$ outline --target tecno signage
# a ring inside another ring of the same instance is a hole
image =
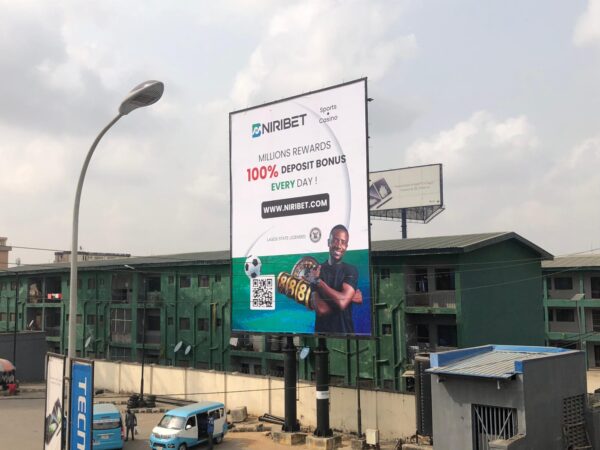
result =
[[[92,450],[92,444],[93,401],[93,362],[85,360],[73,359],[71,362],[71,378],[70,397],[69,426],[70,434],[69,441],[71,450]]]

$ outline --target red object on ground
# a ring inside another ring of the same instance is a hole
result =
[[[14,383],[9,383],[8,386],[8,395],[16,395],[17,387],[18,386]]]

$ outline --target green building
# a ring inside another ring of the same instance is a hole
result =
[[[544,345],[545,339],[541,260],[553,257],[518,234],[507,232],[372,242],[372,276],[374,315],[374,338],[358,340],[329,339],[331,383],[354,385],[359,375],[361,386],[394,390],[410,390],[414,355],[419,352],[489,344]],[[283,337],[271,335],[230,335],[230,280],[229,251],[88,261],[79,262],[77,332],[77,356],[141,362],[152,363],[283,376]],[[45,329],[49,351],[67,353],[69,263],[14,267],[0,273],[0,331],[12,330],[16,319],[18,329]],[[314,361],[312,352],[299,363],[300,379],[314,379]],[[295,337],[296,346],[314,348],[316,340],[310,337]]]
[[[546,317],[546,333],[548,344],[554,346],[584,350],[587,355],[587,365],[591,368],[600,367],[600,255],[588,256],[560,257],[543,263],[544,283],[543,293]]]

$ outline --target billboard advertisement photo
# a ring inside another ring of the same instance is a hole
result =
[[[355,337],[371,336],[371,288],[370,283],[367,143],[366,78],[256,107],[230,113],[231,228],[232,276],[232,331],[253,333],[320,334]]]
[[[48,353],[46,356],[46,398],[44,428],[44,450],[60,450],[62,447],[63,431],[63,422],[65,370],[65,356]]]
[[[71,372],[70,399],[69,406],[70,404],[69,445],[69,449],[88,450],[92,450],[93,399],[93,394],[94,388],[93,375],[94,367],[92,361],[80,359],[71,359]]]

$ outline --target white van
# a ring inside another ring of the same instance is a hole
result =
[[[184,450],[189,447],[208,441],[207,427],[209,415],[213,417],[214,423],[213,439],[215,443],[220,443],[227,431],[225,407],[223,403],[204,401],[167,411],[157,426],[153,428],[150,438],[150,445],[153,450],[173,449]]]

